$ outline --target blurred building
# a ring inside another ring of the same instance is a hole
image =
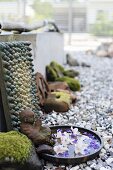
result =
[[[2,20],[9,18],[7,17],[12,18],[16,15],[16,17],[19,13],[18,2],[16,1],[10,1],[12,2],[8,1],[1,1],[0,4],[0,19],[4,19]]]
[[[113,22],[113,0],[85,0],[79,1],[71,0],[72,2],[71,12],[72,12],[71,18],[72,28],[71,26],[72,32],[85,32],[89,30],[91,26],[95,23],[97,16],[100,12],[102,12],[106,14],[108,18],[108,20],[112,20]],[[56,23],[59,27],[61,29],[65,31],[68,31],[69,29],[69,5],[70,1],[66,2],[59,1],[61,2],[54,3],[54,19]]]
[[[72,10],[71,8],[72,14],[72,32],[79,32],[86,31],[86,25],[87,19],[86,20],[87,15],[86,17],[87,11],[86,4],[85,2],[81,3],[80,3],[77,2],[72,4]],[[61,29],[65,31],[68,31],[68,27],[69,19],[68,14],[69,16],[69,4],[67,3],[58,3],[54,4],[54,19],[56,23],[59,27]]]
[[[85,32],[89,31],[91,26],[95,23],[97,16],[100,13],[105,13],[108,19],[108,20],[113,21],[113,0],[39,0],[42,2],[48,2],[52,3],[53,7],[53,18],[60,29],[66,32],[70,31],[73,32]],[[31,16],[31,15],[34,16],[34,12],[32,8],[32,6],[33,0],[12,0],[8,2],[8,0],[6,1],[2,0],[1,2],[0,0],[0,20],[12,19],[15,20],[24,20],[23,18]],[[70,7],[70,3],[72,3],[71,5]]]
[[[30,6],[33,2],[33,0],[15,0],[9,1],[11,0],[7,1],[9,0],[5,1],[4,0],[0,1],[0,20],[11,20],[15,21],[13,20],[19,21],[17,20],[24,21],[25,17],[27,16],[34,15],[34,11],[33,10]]]
[[[86,27],[87,25],[87,30],[91,29],[90,28],[95,22],[98,15],[98,14],[102,13],[106,15],[108,21],[113,21],[113,0],[89,0],[87,4],[87,15],[86,20],[87,18],[86,24],[87,22]]]

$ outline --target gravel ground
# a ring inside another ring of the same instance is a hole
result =
[[[80,81],[83,87],[82,87],[80,92],[75,93],[77,97],[77,101],[74,106],[71,106],[70,110],[67,112],[62,114],[53,112],[45,117],[44,123],[51,125],[59,124],[60,125],[74,125],[84,127],[88,129],[91,129],[95,131],[101,135],[104,141],[104,146],[98,158],[95,159],[86,163],[81,164],[74,167],[71,166],[67,167],[62,167],[63,170],[113,170],[113,59],[105,58],[99,58],[95,56],[87,56],[83,53],[78,53],[80,54],[73,54],[74,57],[80,62],[84,61],[86,63],[91,65],[91,67],[90,68],[84,67],[78,66],[80,67],[70,67],[77,70],[80,72],[80,76],[78,78]],[[50,164],[46,164],[45,169],[48,170],[57,170],[60,168],[54,167],[52,164],[48,163]],[[66,68],[70,68],[67,65]]]

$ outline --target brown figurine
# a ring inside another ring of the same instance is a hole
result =
[[[40,121],[37,117],[36,118],[34,112],[29,109],[26,109],[19,113],[21,123],[20,126],[21,132],[28,136],[32,141],[35,145],[46,144],[51,144],[51,136],[50,138],[51,134],[51,131],[49,127],[43,126],[42,125],[41,119]]]

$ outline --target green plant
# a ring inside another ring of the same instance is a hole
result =
[[[107,15],[103,12],[102,12],[98,14],[97,17],[95,24],[90,28],[90,32],[94,34],[94,35],[101,36],[112,36],[113,34],[113,21],[110,21],[107,17]]]
[[[53,11],[52,4],[48,2],[42,2],[39,0],[34,0],[34,2],[32,6],[33,10],[34,8],[35,14],[35,18],[40,19],[38,20],[47,19],[52,19],[53,13]]]

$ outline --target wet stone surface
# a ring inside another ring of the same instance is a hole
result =
[[[49,125],[74,125],[87,128],[96,131],[97,133],[101,135],[104,141],[104,146],[98,158],[79,165],[72,167],[71,165],[66,167],[62,166],[63,167],[59,167],[59,169],[72,170],[78,170],[76,169],[83,170],[113,170],[113,115],[113,59],[105,58],[101,58],[94,56],[86,56],[86,55],[82,53],[80,54],[74,54],[75,58],[80,62],[86,62],[86,63],[91,65],[91,67],[70,67],[77,70],[81,73],[78,77],[83,87],[82,87],[80,92],[75,93],[77,97],[77,101],[73,107],[72,105],[70,109],[68,112],[61,114],[63,113],[57,113],[53,111],[53,112],[45,116],[43,122]],[[53,164],[47,163],[45,166],[45,170],[58,170],[58,167],[53,166]],[[68,66],[65,67],[69,68]]]

